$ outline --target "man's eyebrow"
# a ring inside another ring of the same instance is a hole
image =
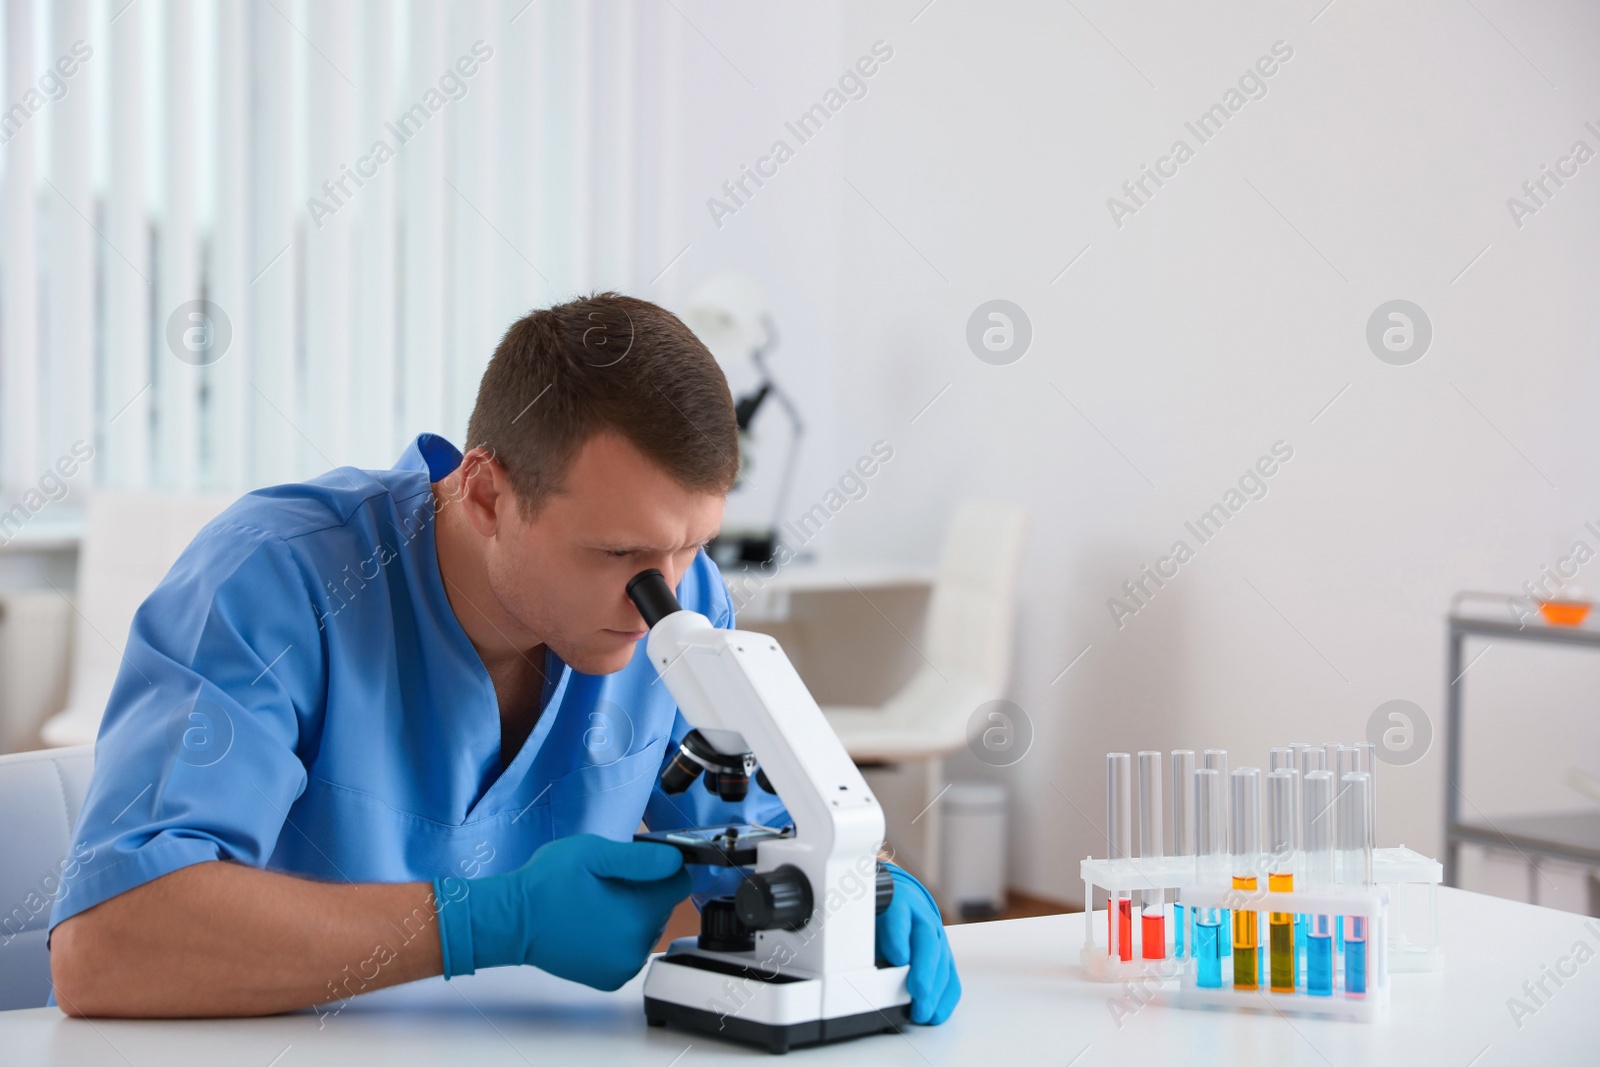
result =
[[[661,549],[655,546],[647,545],[617,543],[615,544],[603,544],[596,546],[606,551],[623,552],[673,551],[677,549]],[[703,539],[681,548],[693,547],[698,548],[702,547],[718,536],[721,531],[717,531]]]

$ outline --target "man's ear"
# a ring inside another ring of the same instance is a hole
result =
[[[460,482],[457,492],[457,501],[468,521],[481,536],[490,537],[497,532],[500,521],[499,508],[516,504],[506,470],[487,448],[479,447],[470,450],[465,454],[459,467]]]

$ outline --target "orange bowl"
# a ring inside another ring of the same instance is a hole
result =
[[[1549,623],[1562,626],[1578,626],[1582,624],[1590,611],[1591,606],[1587,601],[1540,600],[1540,611]]]

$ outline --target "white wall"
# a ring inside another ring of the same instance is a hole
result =
[[[878,39],[894,57],[721,231],[702,222],[707,254],[759,265],[804,341],[785,348],[809,414],[830,426],[810,439],[796,500],[810,501],[874,438],[892,441],[897,457],[819,542],[834,556],[933,559],[955,501],[972,494],[1022,501],[1033,511],[1013,693],[1037,731],[1032,752],[1002,772],[962,755],[955,773],[1005,780],[1017,801],[1011,881],[1034,894],[1076,899],[1076,859],[1103,850],[1103,754],[1111,749],[1228,747],[1235,765],[1264,762],[1272,744],[1361,739],[1373,709],[1392,697],[1416,701],[1435,727],[1433,750],[1412,767],[1381,767],[1381,841],[1441,852],[1445,610],[1458,589],[1516,590],[1579,537],[1600,550],[1595,446],[1599,159],[1589,163],[1519,228],[1505,201],[1581,138],[1598,152],[1600,11],[1583,4],[1441,3],[1240,5],[907,3],[852,5],[833,29],[817,14],[696,5],[684,9],[760,87],[752,90],[691,35],[687,201],[746,163]],[[1599,656],[1494,645],[1469,673],[1467,803],[1487,815],[1583,805],[1558,779],[1572,763],[1600,773]],[[1121,630],[1105,603],[1180,538],[1197,543],[1183,528],[1280,439],[1294,458]],[[1032,350],[1008,367],[981,363],[964,342],[968,314],[992,297],[1021,304],[1034,326]],[[1432,347],[1410,367],[1380,363],[1364,342],[1368,315],[1394,297],[1416,301],[1434,323]],[[1208,144],[1183,128],[1280,39],[1294,54]],[[1196,154],[1119,229],[1105,202],[1181,136]],[[1544,902],[1578,905],[1574,889],[1552,886]],[[1600,593],[1600,561],[1581,576]]]
[[[494,31],[499,96],[473,89],[484,111],[445,116],[437,140],[396,165],[418,181],[432,154],[500,129],[504,164],[495,175],[453,172],[474,202],[496,201],[493,230],[450,194],[441,204],[491,256],[482,263],[407,252],[459,306],[448,339],[402,326],[407,350],[481,361],[509,318],[545,298],[612,284],[679,309],[701,279],[728,267],[752,272],[771,292],[782,342],[772,357],[810,426],[789,512],[801,513],[880,437],[896,456],[813,543],[822,556],[932,561],[957,500],[978,495],[1023,501],[1033,512],[1013,691],[1037,733],[1027,758],[1002,772],[963,757],[954,773],[1005,780],[1016,800],[1011,881],[1034,894],[1074,899],[1076,859],[1101,849],[1103,753],[1112,749],[1226,746],[1240,765],[1289,740],[1358,739],[1378,703],[1410,698],[1434,719],[1435,748],[1416,766],[1381,769],[1380,834],[1435,853],[1440,849],[1445,609],[1460,588],[1514,591],[1580,536],[1600,550],[1596,457],[1596,234],[1600,216],[1600,160],[1591,162],[1519,229],[1505,201],[1581,138],[1600,151],[1599,11],[1579,2],[1191,4],[900,2],[755,7],[733,3],[474,5],[396,80],[402,101],[475,36]],[[1471,670],[1468,803],[1489,815],[1578,805],[1559,775],[1574,762],[1600,773],[1600,657],[1494,646]],[[1279,439],[1294,459],[1122,630],[1105,605]],[[1397,296],[1420,303],[1436,328],[1431,350],[1411,367],[1381,364],[1363,339],[1369,313]],[[1032,349],[1008,367],[981,363],[964,341],[968,315],[993,297],[1021,304],[1034,326]],[[1279,39],[1295,53],[1210,143],[1198,146],[1184,128]],[[880,40],[894,55],[804,145],[786,128]],[[729,503],[731,522],[766,518],[786,435],[776,412],[763,413],[752,483]],[[1184,136],[1196,155],[1119,229],[1105,201]],[[781,138],[795,154],[719,226],[706,203]],[[455,373],[441,388],[420,390],[441,429],[460,435],[472,384]],[[1514,892],[1519,876],[1480,868],[1468,874]],[[584,47],[581,85],[555,76]],[[1549,902],[1572,902],[1576,889],[1552,877]],[[306,33],[331,47],[325,20],[307,19]],[[569,211],[545,206],[554,189],[568,190]],[[1600,593],[1600,561],[1582,575]]]

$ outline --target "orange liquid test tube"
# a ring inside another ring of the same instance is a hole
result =
[[[1107,753],[1107,825],[1108,857],[1113,868],[1130,868],[1132,838],[1131,807],[1132,797],[1131,778],[1131,759],[1129,753]],[[1132,900],[1128,890],[1112,890],[1108,893],[1107,910],[1108,932],[1108,954],[1117,956],[1121,961],[1131,961],[1133,957]]]
[[[1138,754],[1140,851],[1140,858],[1159,861],[1164,853],[1163,799],[1162,792],[1163,753],[1158,751],[1142,751]],[[1165,930],[1166,892],[1162,887],[1144,890],[1142,894],[1141,955],[1143,959],[1160,960],[1166,957]]]

